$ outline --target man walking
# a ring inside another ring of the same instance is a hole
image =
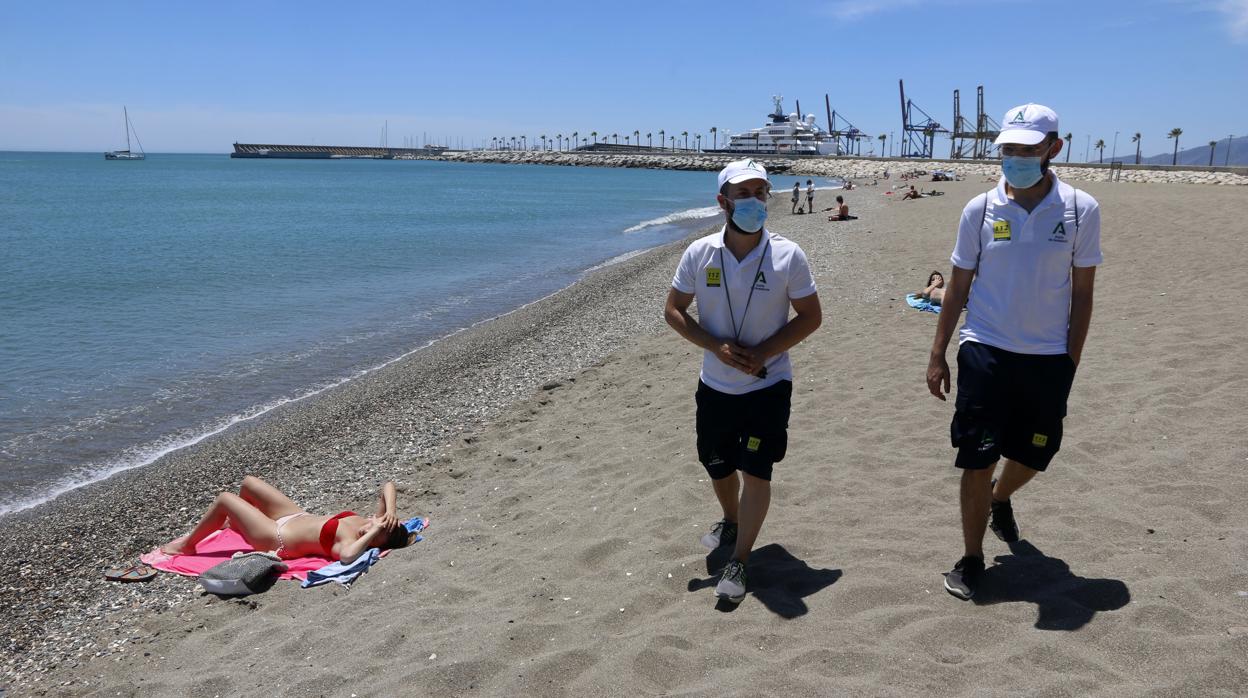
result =
[[[822,318],[814,281],[805,254],[797,244],[764,229],[770,185],[764,168],[752,160],[731,161],[719,174],[717,200],[727,219],[722,230],[693,242],[682,256],[666,301],[665,321],[684,338],[704,349],[696,400],[697,455],[711,478],[713,490],[722,510],[722,519],[700,540],[708,549],[734,545],[732,556],[715,588],[718,597],[739,604],[747,590],[746,564],[769,508],[772,469],[785,455],[793,376],[787,351],[818,328]],[[695,320],[687,311],[696,297],[699,318]],[[790,305],[797,315],[789,319]]]
[[[1040,104],[1026,104],[1008,111],[996,142],[1001,149],[1003,176],[996,189],[976,197],[964,208],[952,257],[953,270],[944,299],[926,375],[929,392],[943,400],[951,385],[945,351],[964,305],[968,314],[960,333],[956,403],[951,428],[952,445],[958,449],[955,465],[961,469],[960,502],[965,553],[945,579],[945,590],[962,599],[971,599],[984,569],[982,542],[987,526],[1005,543],[1017,542],[1020,536],[1010,497],[1047,466],[1060,447],[1067,399],[1089,328],[1096,266],[1101,263],[1099,206],[1093,197],[1060,181],[1048,166],[1062,148],[1056,113]],[[992,477],[999,458],[1006,460],[998,479]]]

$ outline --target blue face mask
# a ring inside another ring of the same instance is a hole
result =
[[[1027,189],[1039,182],[1043,175],[1042,167],[1043,157],[1005,156],[1002,160],[1002,168],[1005,179],[1014,189]]]
[[[758,199],[753,197],[733,200],[733,208],[731,219],[734,225],[743,232],[749,234],[757,233],[762,230],[767,214],[766,204]]]

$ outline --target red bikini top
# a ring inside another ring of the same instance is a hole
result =
[[[357,516],[356,512],[348,511],[344,511],[333,516],[323,524],[319,537],[319,542],[326,557],[332,559],[332,548],[335,541],[340,519],[350,516]]]

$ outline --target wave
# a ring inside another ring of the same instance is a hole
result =
[[[712,217],[718,214],[721,209],[717,206],[704,207],[688,209],[642,222],[625,229],[624,233],[634,233],[650,227],[675,223],[681,221]]]

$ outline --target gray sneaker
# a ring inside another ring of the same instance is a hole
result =
[[[709,532],[703,535],[700,540],[701,544],[710,550],[714,550],[722,546],[727,546],[735,544],[737,536],[738,527],[736,523],[725,520],[721,520],[714,525]]]
[[[736,560],[732,560],[726,566],[716,587],[716,597],[734,603],[740,603],[746,595],[747,576],[744,564]]]

